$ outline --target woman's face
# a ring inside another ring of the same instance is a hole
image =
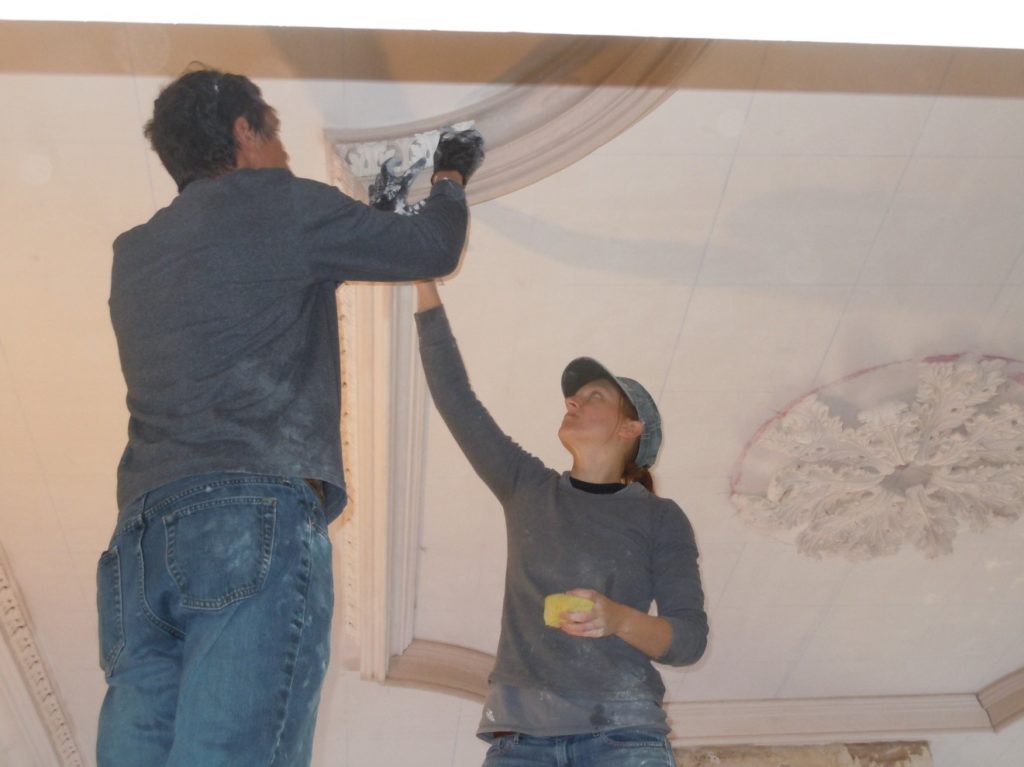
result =
[[[621,426],[627,419],[623,412],[621,403],[622,395],[617,386],[607,379],[599,379],[583,385],[576,393],[565,400],[566,412],[558,432],[560,440],[568,448],[608,444],[620,448],[617,436]]]

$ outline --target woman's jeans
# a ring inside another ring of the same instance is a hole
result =
[[[331,551],[320,500],[304,479],[236,474],[212,474],[175,481],[140,498],[123,511],[109,549],[99,558],[98,595],[101,664],[109,687],[99,716],[98,767],[243,767],[308,765],[321,687],[328,662],[333,599]]]
[[[676,763],[667,738],[660,731],[644,728],[629,728],[589,734],[547,737],[539,737],[516,733],[495,737],[488,751],[482,767],[675,767]]]

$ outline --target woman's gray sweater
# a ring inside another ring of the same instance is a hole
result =
[[[572,487],[567,473],[559,474],[517,445],[496,424],[472,390],[443,306],[416,315],[422,360],[434,402],[456,440],[477,473],[499,500],[505,512],[508,552],[501,634],[491,683],[547,691],[569,698],[610,701],[649,701],[661,704],[665,688],[649,657],[617,637],[577,638],[543,625],[544,596],[577,588],[590,588],[645,613],[655,601],[660,615],[672,625],[672,644],[658,662],[674,665],[693,664],[705,650],[708,631],[693,531],[684,513],[673,501],[653,495],[636,482],[611,495],[595,495]]]

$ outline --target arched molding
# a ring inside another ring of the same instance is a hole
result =
[[[527,69],[510,74],[512,84],[493,96],[465,108],[398,126],[347,131],[327,130],[325,138],[333,151],[329,171],[335,181],[349,187],[355,182],[365,188],[374,177],[381,162],[389,156],[400,156],[405,166],[422,156],[430,160],[442,126],[469,124],[481,131],[487,143],[487,160],[466,190],[471,204],[491,200],[527,186],[561,170],[600,147],[657,107],[673,92],[674,86],[710,44],[704,41],[651,39],[609,41],[591,38],[579,38],[560,44],[549,56]],[[410,200],[426,195],[430,167],[413,186]]]
[[[419,639],[414,639],[404,652],[392,658],[387,679],[391,683],[436,691],[467,698],[482,703],[487,695],[487,679],[495,660],[493,655],[450,644]]]

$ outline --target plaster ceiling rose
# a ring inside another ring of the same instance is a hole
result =
[[[807,556],[840,555],[855,561],[894,553],[911,544],[930,557],[952,553],[954,536],[961,530],[981,531],[996,523],[1012,523],[1024,512],[1024,362],[1002,358],[960,354],[890,364],[859,372],[800,397],[759,429],[747,446],[733,474],[731,498],[742,519],[760,528],[782,534]]]

